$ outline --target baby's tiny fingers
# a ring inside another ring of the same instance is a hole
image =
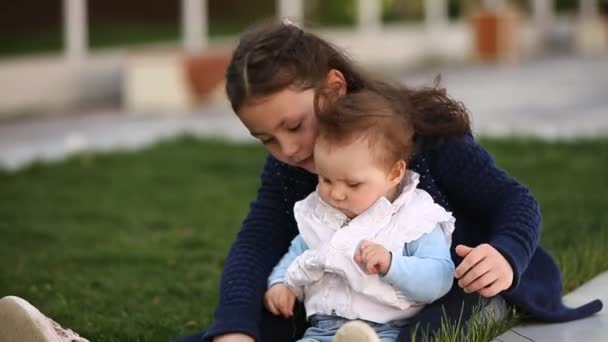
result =
[[[358,251],[359,250],[363,250],[369,247],[372,243],[371,241],[367,240],[362,240],[359,245]]]
[[[280,313],[279,311],[274,304],[272,300],[268,300],[266,306],[269,311],[273,314],[275,315],[279,315]]]
[[[291,310],[286,303],[281,306],[281,310],[280,310],[283,317],[287,318],[291,317]]]
[[[369,274],[375,274],[377,261],[376,260],[372,258],[367,260],[365,266],[366,264],[366,272]]]

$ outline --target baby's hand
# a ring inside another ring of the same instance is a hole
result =
[[[360,244],[355,254],[354,258],[357,263],[359,263],[368,274],[386,274],[390,268],[391,260],[391,255],[389,251],[381,245],[364,239]]]
[[[292,289],[282,283],[278,283],[271,286],[266,292],[264,296],[264,304],[267,309],[275,315],[281,315],[286,318],[293,316],[293,309],[295,302],[296,297]]]

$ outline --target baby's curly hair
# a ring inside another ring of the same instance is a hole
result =
[[[414,133],[414,127],[407,114],[402,102],[390,92],[379,93],[367,90],[350,93],[340,97],[330,96],[324,97],[325,102],[322,110],[317,106],[318,127],[319,131],[318,139],[329,147],[340,146],[361,139],[367,141],[375,159],[384,167],[390,168],[399,160],[408,161],[414,149],[413,137]]]

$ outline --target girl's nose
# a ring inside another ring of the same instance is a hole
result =
[[[297,153],[298,149],[297,144],[293,143],[284,143],[282,147],[282,152],[284,156],[290,159],[292,159]]]

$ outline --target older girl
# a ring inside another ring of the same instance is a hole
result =
[[[275,317],[262,306],[262,298],[266,289],[266,279],[297,233],[293,212],[294,203],[311,194],[317,185],[313,148],[317,133],[317,119],[315,115],[315,96],[328,89],[337,96],[372,88],[376,83],[357,69],[344,55],[326,41],[293,25],[278,22],[243,33],[227,70],[227,93],[234,111],[253,136],[263,143],[270,153],[263,168],[258,194],[226,259],[221,282],[220,300],[213,325],[203,335],[206,341],[286,341],[298,339],[306,328],[304,316],[297,310],[291,318]],[[419,187],[429,193],[435,201],[454,214],[457,223],[452,238],[456,282],[448,294],[424,309],[401,332],[398,341],[410,340],[410,327],[418,324],[432,332],[438,329],[444,316],[450,321],[470,319],[474,306],[506,309],[505,302],[524,311],[537,320],[559,322],[585,317],[601,310],[601,302],[595,301],[575,309],[565,307],[561,300],[561,275],[553,259],[538,244],[541,223],[540,208],[528,189],[495,165],[492,157],[475,141],[470,133],[447,138],[439,134],[454,116],[467,116],[463,106],[447,97],[441,89],[406,90],[402,93],[412,102],[416,150],[410,161],[411,168],[421,175]]]

